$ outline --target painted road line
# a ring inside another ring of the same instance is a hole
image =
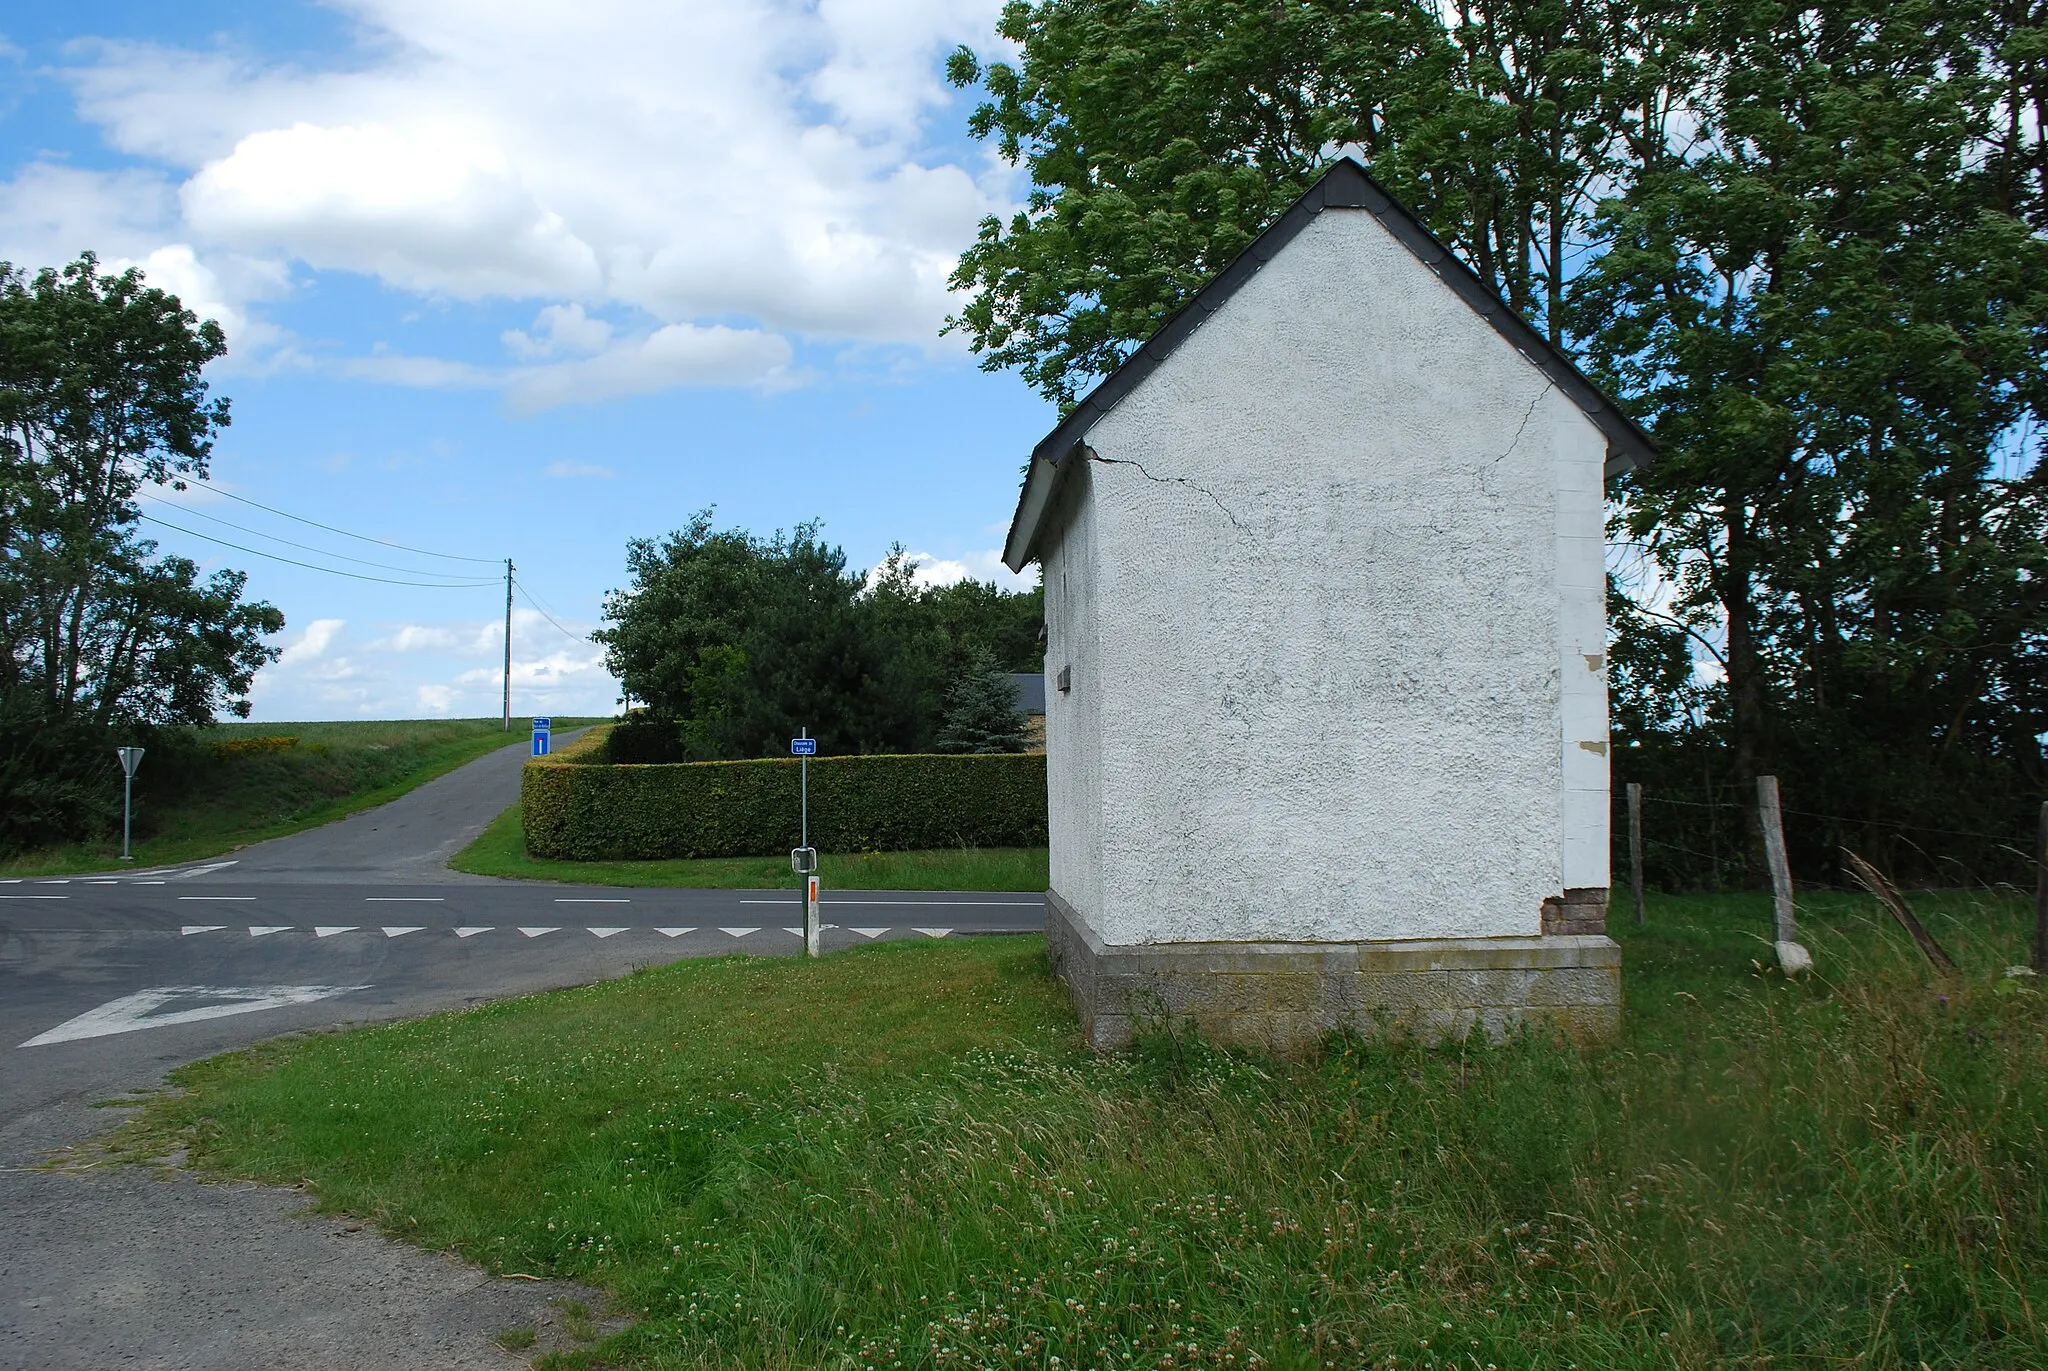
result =
[[[800,899],[779,898],[775,899],[753,899],[743,898],[738,902],[744,905],[800,905],[804,902]]]
[[[258,897],[252,896],[182,896],[177,898],[182,902],[188,901],[211,902],[237,902],[252,901]]]
[[[801,927],[791,927],[785,926],[781,931],[800,937],[804,936],[805,930]]]
[[[694,927],[660,927],[654,930],[668,937],[675,938],[696,931]]]
[[[186,936],[223,930],[227,926],[196,926],[189,925],[181,927],[181,935]]]
[[[62,879],[54,879],[38,880],[36,883],[40,885],[59,885],[71,883],[67,877]]]
[[[0,899],[60,900],[69,899],[68,894],[10,894],[0,894]]]
[[[721,927],[719,931],[736,938],[743,938],[760,931],[759,927]]]
[[[196,867],[174,874],[173,879],[187,879],[192,877],[206,874],[238,864],[237,860],[231,860]]]
[[[559,927],[527,927],[523,926],[518,928],[518,932],[529,938],[537,938],[559,930]]]
[[[554,902],[559,903],[592,904],[616,904],[631,903],[630,899],[624,898],[566,897],[556,897]]]
[[[466,926],[457,928],[453,931],[460,938],[466,938],[493,931],[493,926]]]
[[[837,898],[831,898],[820,902],[833,905],[864,906],[954,908],[978,908],[987,907],[1044,909],[1044,900],[1003,901],[945,900],[880,900]]]
[[[162,885],[167,883],[161,879],[154,880],[139,880],[131,881],[130,884],[145,885]]]
[[[629,930],[623,927],[590,927],[586,930],[601,940]]]
[[[315,1001],[371,988],[365,985],[347,986],[293,986],[237,987],[172,986],[140,991],[109,1002],[65,1022],[19,1045],[24,1048],[124,1033],[142,1029],[208,1020]],[[165,1009],[181,1000],[213,1001],[182,1009]]]
[[[260,937],[291,930],[293,926],[250,926],[249,931],[252,937]]]
[[[0,884],[17,884],[22,883],[23,878],[0,878]]]
[[[953,930],[949,928],[916,928],[914,931],[932,938],[946,938]]]
[[[351,931],[355,931],[358,926],[315,926],[314,931],[317,938],[326,938]]]
[[[873,928],[851,927],[851,931],[867,939],[872,940],[887,932],[888,928]]]
[[[415,932],[424,931],[423,926],[386,926],[381,930],[389,938],[397,938]]]
[[[399,902],[403,903],[418,902],[445,902],[445,897],[365,897],[365,902]]]

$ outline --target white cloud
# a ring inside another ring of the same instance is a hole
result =
[[[302,667],[325,657],[345,625],[344,619],[316,619],[292,642],[286,646],[276,664],[280,667]]]
[[[439,717],[448,715],[456,699],[456,691],[448,685],[431,684],[419,686],[416,691],[416,697],[421,710]]]
[[[959,42],[989,44],[1000,0],[599,0],[573,7],[460,0],[340,0],[360,28],[348,68],[321,72],[237,54],[128,43],[83,45],[69,77],[81,116],[150,169],[106,175],[35,164],[0,191],[0,255],[31,239],[47,261],[103,239],[134,260],[182,247],[180,268],[227,325],[248,332],[277,280],[223,265],[227,260],[364,273],[398,289],[449,299],[527,299],[546,306],[532,328],[504,336],[517,361],[554,365],[495,382],[423,359],[378,359],[355,374],[402,384],[505,384],[514,407],[532,409],[683,385],[760,385],[787,370],[793,336],[950,349],[935,333],[950,304],[946,278],[982,215],[1009,207],[1014,173],[976,152],[966,168],[928,150],[935,116],[948,105],[939,62]],[[643,322],[622,342],[596,310],[623,310]]]
[[[994,583],[1004,590],[1027,590],[1036,584],[1037,573],[1031,569],[1021,576],[1012,572],[1002,563],[1000,549],[964,553],[954,558],[939,558],[927,553],[915,552],[909,555],[917,564],[912,580],[920,586],[945,586],[967,579]]]
[[[551,478],[566,479],[587,478],[610,479],[616,475],[611,468],[596,464],[567,461],[557,461],[547,465],[542,474]]]

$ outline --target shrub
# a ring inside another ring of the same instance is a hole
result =
[[[525,843],[531,856],[567,860],[598,860],[770,855],[799,845],[799,768],[794,759],[649,765],[580,765],[572,758],[535,760],[525,767],[522,785]],[[1045,755],[861,755],[817,759],[810,768],[810,835],[813,846],[828,851],[911,850],[967,845],[983,847],[1041,846],[1048,840]]]
[[[299,740],[295,735],[238,737],[208,742],[207,746],[213,757],[219,760],[228,760],[244,756],[289,750],[297,746]]]

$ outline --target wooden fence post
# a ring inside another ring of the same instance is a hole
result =
[[[1634,922],[1639,928],[1645,924],[1643,864],[1642,813],[1642,784],[1630,782],[1626,788],[1628,812],[1629,836]]]
[[[2044,802],[2040,813],[2037,859],[2037,910],[2032,962],[2036,974],[2048,974],[2048,802]]]
[[[1774,774],[1757,777],[1759,819],[1773,885],[1776,952],[1787,976],[1812,969],[1811,956],[1797,941],[1792,882],[1784,839],[1778,781]]]

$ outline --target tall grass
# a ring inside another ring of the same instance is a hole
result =
[[[1794,986],[1763,967],[1764,899],[1655,900],[1648,931],[1625,930],[1628,1012],[1620,1045],[1583,1051],[1536,1038],[1440,1047],[1339,1038],[1303,1063],[1228,1054],[1167,1033],[1120,1057],[1084,1053],[1035,939],[873,947],[816,963],[730,960],[676,965],[620,982],[394,1027],[293,1042],[194,1068],[141,1125],[149,1148],[181,1135],[204,1165],[273,1180],[309,1178],[322,1202],[504,1269],[602,1282],[640,1319],[604,1353],[631,1366],[762,1365],[1228,1368],[2035,1367],[2048,1362],[2048,1250],[2041,1165],[2048,1097],[2043,997],[2003,970],[2024,944],[2019,903],[1980,895],[1918,902],[1964,970],[1940,982],[1864,899],[1815,897],[1803,914],[1823,978]]]

